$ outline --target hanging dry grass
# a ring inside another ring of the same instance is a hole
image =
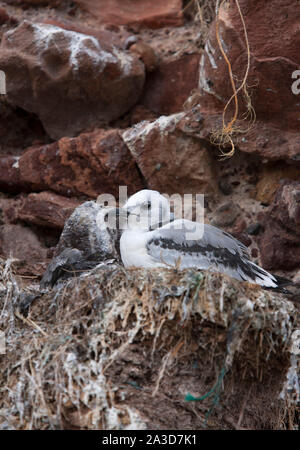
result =
[[[242,81],[239,87],[237,89],[233,73],[231,64],[222,45],[219,28],[220,24],[220,10],[228,0],[218,0],[216,6],[216,37],[219,48],[228,68],[228,73],[233,92],[232,95],[225,105],[222,116],[222,130],[213,130],[211,136],[211,141],[214,145],[218,145],[221,152],[221,156],[227,158],[233,156],[235,151],[235,147],[233,139],[234,135],[240,133],[247,133],[254,123],[256,118],[254,109],[251,102],[251,98],[248,91],[247,83],[250,67],[250,50],[246,26],[239,2],[238,0],[234,0],[239,13],[243,28],[245,42],[247,54],[247,64],[245,73]],[[238,96],[241,91],[243,94],[244,100],[246,107],[246,112],[244,115],[244,120],[248,120],[249,122],[247,129],[243,129],[238,125],[236,125],[239,113],[239,105]],[[228,109],[232,102],[234,102],[234,112],[232,117],[228,122],[226,119],[226,114]],[[230,146],[230,151],[224,151],[228,146]]]

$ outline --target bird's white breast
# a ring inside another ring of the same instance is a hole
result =
[[[147,268],[160,267],[164,266],[164,265],[156,261],[148,254],[147,247],[147,242],[150,234],[142,231],[132,230],[127,230],[123,232],[120,241],[120,249],[122,261],[125,267],[143,267]]]

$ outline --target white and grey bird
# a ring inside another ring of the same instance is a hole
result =
[[[168,200],[157,191],[143,190],[130,197],[126,204],[120,209],[119,213],[123,218],[127,217],[127,228],[123,229],[120,241],[120,251],[122,261],[125,267],[143,267],[147,268],[164,267],[176,267],[180,269],[193,268],[223,273],[240,281],[246,281],[267,288],[285,292],[284,287],[292,282],[288,280],[271,274],[251,261],[246,246],[240,242],[228,233],[208,224],[202,224],[183,219],[174,220],[170,214],[170,206]],[[186,237],[191,235],[201,236],[194,239]]]

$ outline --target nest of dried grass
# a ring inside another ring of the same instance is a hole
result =
[[[14,275],[9,261],[3,262],[0,289],[0,328],[5,334],[6,353],[0,356],[0,429],[61,429],[65,428],[112,429],[198,429],[202,427],[219,429],[230,428],[295,428],[297,420],[296,405],[299,398],[296,382],[299,358],[291,349],[294,329],[299,325],[299,317],[293,304],[280,295],[261,290],[219,275],[191,270],[180,272],[173,270],[128,270],[116,265],[100,265],[90,273],[72,279],[43,294],[33,302],[26,318],[19,304],[23,292]],[[187,402],[184,396],[189,393],[206,397],[202,402]],[[32,286],[26,290],[32,293],[37,288]]]

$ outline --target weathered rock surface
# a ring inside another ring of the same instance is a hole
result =
[[[246,227],[246,223],[243,217],[241,217],[235,219],[233,226],[230,230],[230,232],[234,237],[240,241],[245,245],[248,247],[252,244],[252,241],[248,234],[245,231]],[[252,253],[253,248],[251,251],[251,255],[253,256]],[[256,256],[254,257],[257,257],[257,253]]]
[[[269,166],[264,167],[262,172],[260,175],[259,180],[256,186],[256,199],[264,203],[268,204],[272,202],[274,198],[276,192],[280,186],[280,182],[285,179],[296,180],[300,180],[300,167],[296,166],[284,166],[281,162],[281,164]]]
[[[37,146],[30,148],[17,160],[12,157],[0,159],[0,184],[4,187],[16,190],[22,186],[27,186],[27,190],[51,190],[61,195],[72,196],[83,194],[94,198],[103,193],[108,193],[118,196],[119,190],[119,185],[127,185],[129,195],[140,189],[144,186],[134,160],[120,136],[118,130],[96,130],[89,133],[84,133],[75,138],[64,138],[51,144],[43,146]]]
[[[186,134],[182,130],[185,126],[185,113],[180,113],[169,116],[162,116],[154,122],[141,122],[123,133],[122,136],[132,155],[135,159],[147,183],[148,187],[168,194],[181,193],[200,193],[211,194],[216,191],[213,162],[209,151],[202,141]]]
[[[280,187],[277,192],[274,200],[267,212],[259,214],[259,221],[264,227],[264,231],[260,241],[261,258],[264,267],[268,269],[277,269],[292,270],[300,265],[300,182],[288,182]]]
[[[7,221],[13,223],[19,221],[23,221],[30,224],[57,229],[62,229],[66,220],[80,203],[80,201],[76,199],[71,199],[46,191],[47,192],[32,193],[25,197],[15,200],[9,200],[7,206],[3,208],[4,215]]]
[[[199,72],[199,63],[200,55],[197,54],[193,55],[187,55],[173,61],[162,63],[153,73],[148,74],[145,85],[145,93],[140,101],[144,106],[158,114],[171,114],[182,111],[184,102],[188,97],[191,91],[197,87]]]
[[[29,5],[36,6],[41,5],[58,6],[60,2],[60,0],[5,0],[6,3],[16,5],[22,5],[24,6]]]
[[[237,142],[241,150],[256,153],[267,159],[279,159],[300,160],[300,144],[296,132],[299,128],[299,99],[292,93],[292,73],[299,68],[300,59],[298,50],[300,42],[299,24],[299,13],[294,2],[287,3],[283,0],[278,0],[271,2],[262,2],[258,0],[241,0],[240,5],[244,18],[248,36],[251,55],[251,62],[247,85],[251,94],[251,99],[256,115],[257,123],[253,128],[250,133],[244,136]],[[218,46],[216,36],[215,23],[213,23],[210,32],[200,64],[199,86],[204,94],[201,100],[201,108],[209,113],[221,113],[227,101],[232,96],[232,89],[227,66]],[[247,54],[242,23],[235,2],[225,4],[220,11],[220,22],[219,29],[221,42],[232,66],[233,73],[239,85],[245,74],[247,65]],[[240,111],[245,110],[240,99]],[[247,122],[242,126],[247,129]]]
[[[47,24],[32,23],[25,21],[16,28],[6,32],[2,40],[0,50],[0,67],[5,71],[7,79],[7,98],[11,103],[31,112],[37,114],[50,136],[55,139],[65,136],[73,136],[90,126],[116,119],[130,109],[137,101],[142,91],[144,80],[144,66],[133,53],[122,51],[113,47],[109,50],[103,48],[95,37],[86,35]]]
[[[264,122],[256,122],[246,134],[239,134],[234,137],[234,141],[240,150],[247,153],[251,153],[260,157],[265,161],[274,161],[285,160],[290,163],[299,164],[300,158],[300,148],[299,133],[295,130],[290,131],[281,129],[279,126],[274,126],[270,123]],[[243,123],[242,121],[238,121],[238,125],[244,130],[248,123]]]
[[[1,7],[0,10],[0,25],[4,24],[8,24],[12,25],[17,23],[17,19],[8,14],[8,13],[5,9]]]
[[[238,205],[236,205],[231,202],[225,202],[216,209],[213,220],[212,219],[211,224],[217,227],[224,228],[234,225],[236,220],[240,216],[241,212],[241,211]]]
[[[182,0],[161,0],[153,2],[152,0],[122,0],[122,2],[115,0],[99,0],[96,2],[92,0],[76,0],[76,3],[84,10],[90,13],[100,23],[104,23],[116,25],[125,24],[147,26],[153,28],[157,28],[170,25],[175,26],[181,25],[183,21],[182,6]]]
[[[19,108],[14,107],[6,102],[4,97],[0,94],[0,155],[12,155],[16,156],[21,154],[23,150],[31,145],[38,143],[49,142],[49,139],[44,130],[43,127],[37,117],[33,114],[27,112]]]
[[[4,191],[15,193],[25,190],[26,187],[22,181],[21,181],[19,169],[19,156],[13,156],[8,155],[0,157],[0,189]]]
[[[156,53],[152,47],[142,41],[137,42],[132,45],[130,45],[130,38],[126,41],[130,48],[130,52],[135,53],[136,53],[143,62],[147,71],[149,72],[153,71],[157,68],[158,62],[158,57]]]
[[[109,51],[112,47],[116,47],[123,50],[126,49],[125,42],[128,37],[133,35],[124,29],[120,30],[118,29],[109,29],[105,26],[93,27],[88,25],[81,22],[72,22],[64,19],[64,20],[55,19],[51,18],[41,20],[41,23],[46,24],[52,25],[66,30],[75,32],[90,36],[94,36],[101,44],[104,49]]]
[[[47,256],[47,249],[43,247],[35,233],[30,228],[17,224],[5,224],[0,229],[0,252],[5,258],[11,257],[15,258],[28,264],[45,260]]]

